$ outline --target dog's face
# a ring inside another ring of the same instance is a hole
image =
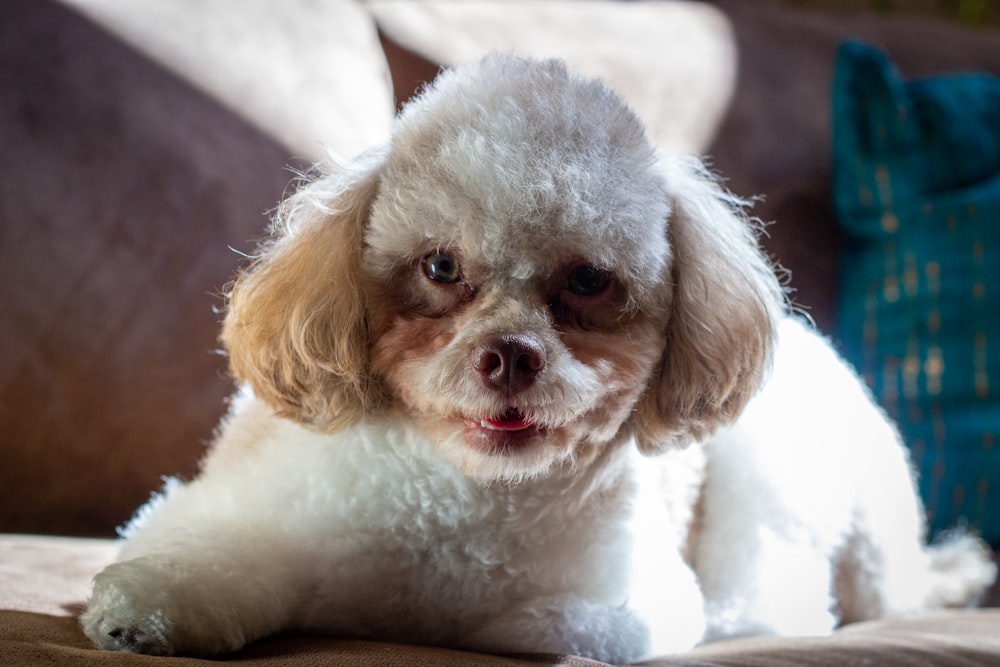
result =
[[[616,438],[634,435],[646,450],[698,436],[735,415],[761,379],[781,294],[747,227],[715,185],[688,162],[666,165],[646,140],[640,122],[607,87],[572,76],[561,64],[498,56],[446,74],[401,114],[391,145],[350,172],[315,181],[283,206],[276,238],[234,288],[223,336],[236,373],[282,413],[323,428],[334,427],[365,412],[386,411],[413,422],[434,441],[443,456],[478,478],[511,480],[544,473],[557,461],[572,460],[584,466]]]
[[[567,457],[586,460],[619,433],[662,354],[670,292],[665,276],[669,258],[666,228],[670,208],[663,181],[640,124],[605,87],[595,84],[570,85],[567,73],[553,66],[505,77],[504,63],[495,61],[487,77],[479,70],[474,79],[453,73],[400,118],[367,227],[363,269],[372,293],[372,369],[414,420],[438,443],[442,453],[473,474],[493,478],[534,474]]]

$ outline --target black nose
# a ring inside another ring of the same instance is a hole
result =
[[[544,349],[540,342],[531,336],[515,334],[496,336],[486,341],[480,349],[474,365],[486,387],[491,389],[502,390],[509,394],[514,394],[524,390],[531,386],[546,364]]]

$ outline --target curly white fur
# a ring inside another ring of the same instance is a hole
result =
[[[391,144],[309,181],[281,207],[271,241],[233,287],[223,335],[235,375],[244,383],[196,480],[170,483],[126,529],[120,560],[99,575],[82,626],[99,647],[159,654],[217,655],[283,629],[507,652],[569,652],[620,663],[686,649],[702,641],[745,633],[828,634],[839,623],[946,604],[965,604],[995,577],[993,568],[971,536],[928,549],[908,461],[895,430],[824,340],[786,312],[783,294],[736,199],[722,192],[697,161],[660,156],[645,140],[640,122],[609,89],[569,73],[561,64],[498,56],[446,73],[402,113]]]

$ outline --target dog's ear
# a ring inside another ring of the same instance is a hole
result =
[[[327,431],[347,425],[380,401],[380,389],[368,370],[369,335],[364,292],[361,282],[361,261],[365,230],[371,204],[376,194],[383,155],[368,155],[349,166],[308,181],[280,205],[272,227],[271,237],[262,247],[259,255],[231,286],[221,338],[229,357],[231,369],[237,380],[249,384],[257,395],[279,414]]]
[[[673,211],[666,227],[672,255],[666,279],[672,285],[672,298],[662,360],[637,408],[636,421],[639,448],[648,454],[707,435],[717,427],[734,419],[761,383],[769,367],[776,326],[785,309],[785,296],[770,264],[759,249],[756,230],[744,214],[743,203],[723,190],[698,160],[663,157],[661,163]]]

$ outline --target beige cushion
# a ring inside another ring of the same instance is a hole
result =
[[[440,64],[452,65],[475,60],[491,50],[512,50],[529,56],[562,58],[581,71],[604,79],[624,97],[646,123],[652,138],[662,148],[685,153],[706,151],[733,93],[736,67],[735,47],[730,26],[725,16],[708,4],[664,1],[630,2],[555,0],[510,1],[499,0],[368,0],[367,4],[384,33],[400,45]]]
[[[139,0],[61,0],[73,6],[139,50],[231,108],[287,145],[298,156],[312,160],[322,155],[325,145],[346,158],[387,139],[394,109],[389,73],[371,17],[353,0]]]
[[[12,609],[59,616],[69,616],[89,595],[91,578],[113,561],[117,552],[117,542],[112,540],[16,535],[0,535],[0,609]]]

